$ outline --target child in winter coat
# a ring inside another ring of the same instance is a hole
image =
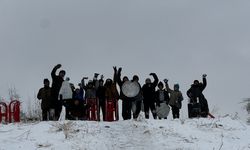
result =
[[[181,92],[179,90],[179,86],[178,84],[174,84],[174,90],[170,89],[168,84],[168,80],[166,79],[164,79],[164,80],[166,87],[168,93],[170,93],[170,98],[169,105],[171,106],[172,110],[173,118],[176,119],[174,118],[179,118],[179,112],[181,108],[182,104],[183,97]]]

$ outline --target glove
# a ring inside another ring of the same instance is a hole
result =
[[[83,77],[82,80],[88,79],[88,77]]]
[[[162,80],[166,83],[168,83],[168,79],[166,79]]]
[[[60,64],[58,64],[54,67],[59,68],[61,68],[62,65]]]
[[[203,74],[202,77],[205,78],[206,78],[207,74]]]
[[[154,73],[150,73],[149,75],[153,76],[157,74]]]
[[[117,71],[117,69],[115,65],[113,68],[116,73]]]
[[[118,70],[118,72],[121,72],[122,70],[121,66]]]

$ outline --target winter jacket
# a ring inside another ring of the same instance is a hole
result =
[[[60,99],[64,100],[68,99],[72,99],[73,95],[72,89],[69,82],[68,81],[64,81],[62,84],[61,88],[60,89],[58,98],[60,101]]]
[[[40,100],[42,100],[41,104],[41,108],[42,110],[46,110],[50,109],[52,104],[51,89],[50,87],[44,87],[40,89],[37,95],[37,98]]]
[[[62,82],[65,80],[61,77],[56,75],[57,68],[55,67],[54,67],[51,73],[52,81],[52,88],[51,86],[52,90],[52,95],[54,103],[56,101],[57,101],[60,89],[62,85]]]
[[[93,99],[97,98],[96,91],[97,90],[93,87],[94,88],[86,88],[85,97],[85,99]]]
[[[102,100],[100,101],[105,100],[105,97],[106,87],[102,86],[99,86],[97,90],[97,94],[96,92],[98,98],[100,99],[98,100]]]
[[[170,95],[169,105],[171,106],[175,106],[180,109],[182,106],[183,97],[181,92],[179,90],[177,91],[170,89],[168,84],[166,84],[166,89],[167,91]]]
[[[156,102],[156,103],[159,107],[160,103],[164,103],[168,104],[170,99],[169,96],[168,92],[165,90],[157,90],[155,94]]]
[[[113,99],[118,100],[119,98],[119,94],[117,90],[116,85],[117,84],[113,83],[109,86],[105,86],[106,89],[105,94],[106,99]]]
[[[205,99],[205,98],[202,92],[203,92],[203,91],[206,87],[207,83],[206,78],[203,78],[203,83],[201,83],[197,85],[192,84],[191,87],[187,92],[187,96],[190,98],[191,102],[197,102],[197,99],[201,100],[204,99]]]
[[[73,99],[77,100],[84,101],[84,92],[83,88],[80,88],[79,91],[79,93],[76,93],[76,90],[73,94]]]
[[[157,85],[159,80],[157,76],[155,74],[153,75],[154,79],[154,82],[152,83],[148,83],[143,85],[142,90],[144,99],[144,103],[154,103],[155,101],[155,89]]]

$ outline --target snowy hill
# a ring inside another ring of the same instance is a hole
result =
[[[197,119],[175,120],[146,120],[142,117],[137,120],[135,120],[112,122],[100,122],[78,121],[45,122],[25,123],[3,125],[2,123],[0,126],[0,150],[14,150],[18,149],[25,150],[33,150],[37,149],[46,150],[67,150],[71,149],[80,150],[120,150],[118,149],[125,150],[142,150],[162,149],[173,150],[246,150],[250,149],[250,127],[239,120],[234,120],[228,117],[213,119]]]

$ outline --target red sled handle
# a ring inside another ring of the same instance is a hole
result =
[[[210,113],[208,113],[208,116],[212,118],[216,118]]]

